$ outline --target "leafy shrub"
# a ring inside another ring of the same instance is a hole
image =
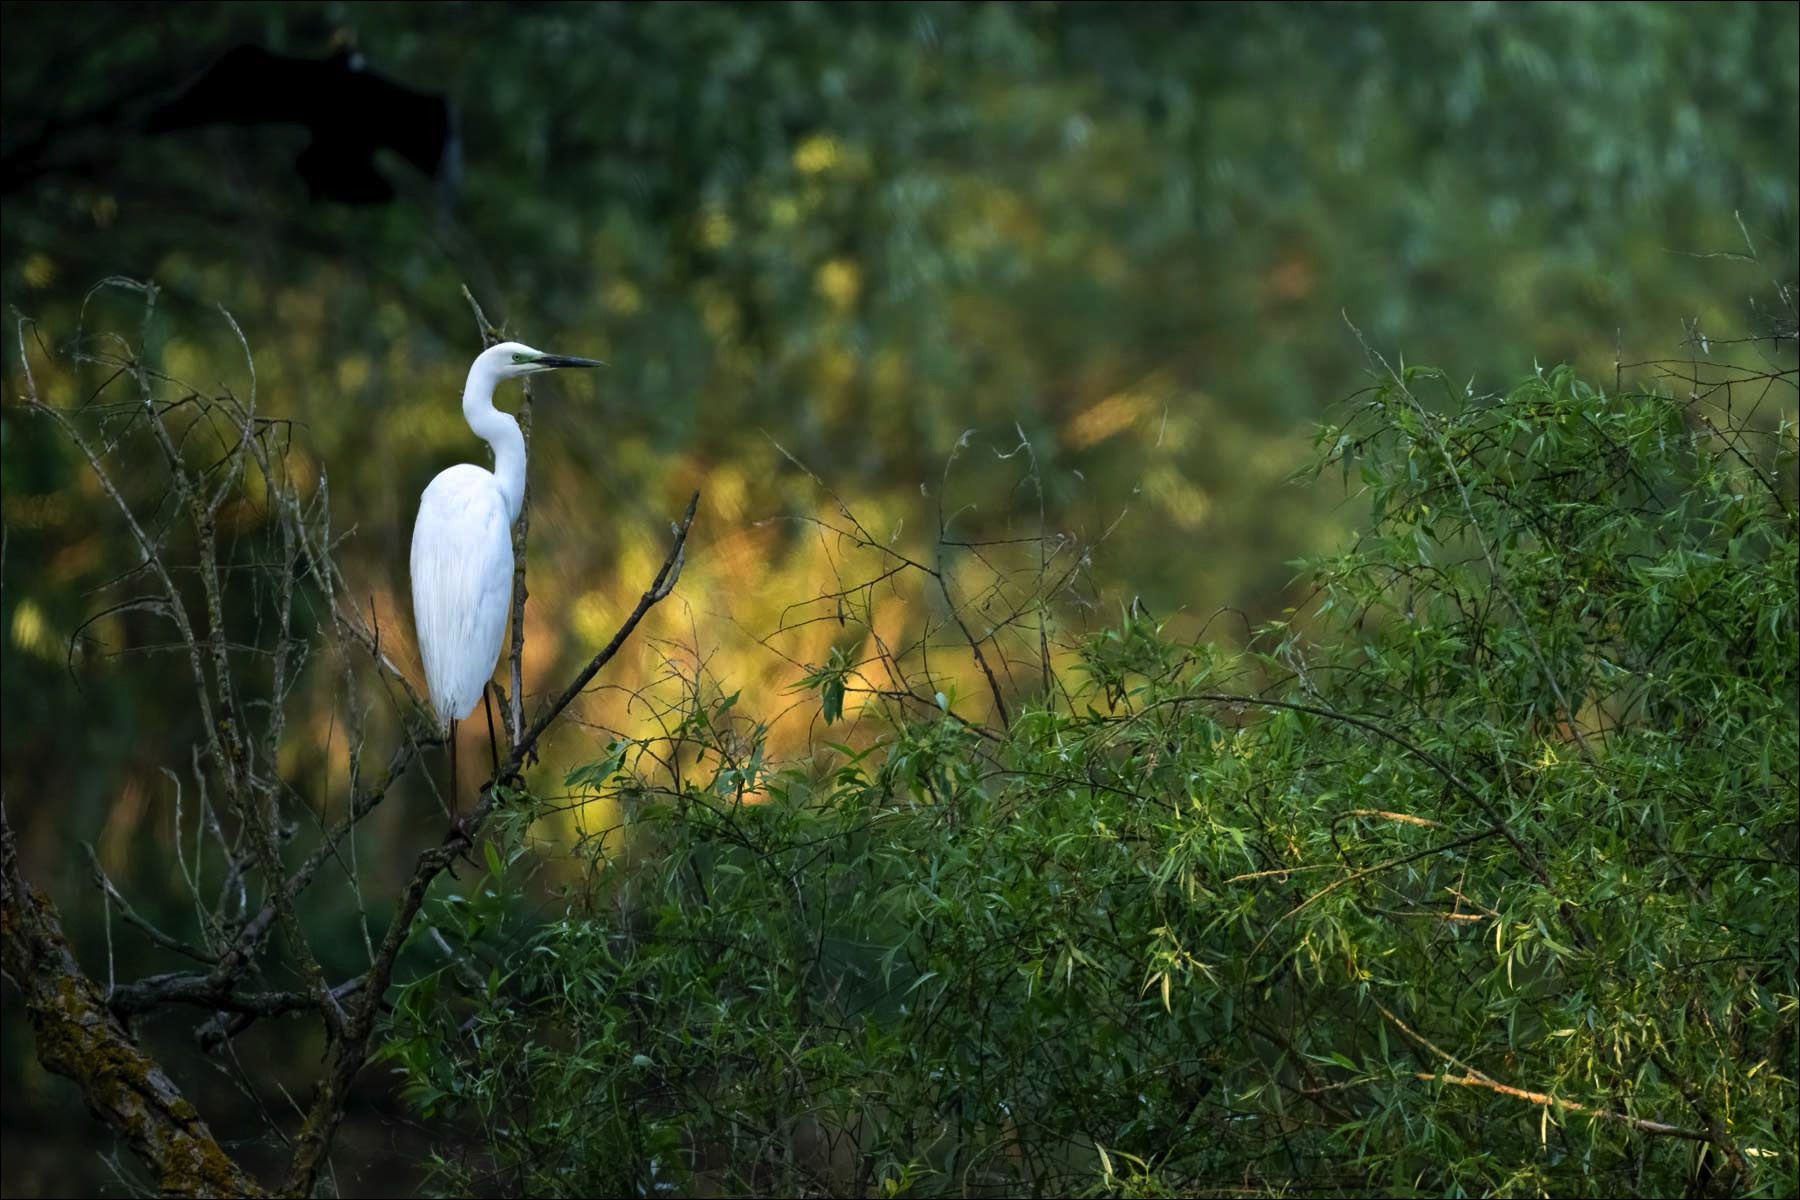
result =
[[[1506,397],[1470,397],[1436,371],[1389,372],[1322,441],[1321,465],[1360,480],[1372,517],[1354,546],[1306,568],[1318,587],[1308,611],[1259,631],[1248,654],[1176,639],[1135,608],[1082,643],[1051,689],[997,731],[938,710],[894,709],[873,738],[817,745],[805,762],[768,762],[760,724],[696,686],[668,734],[619,743],[569,779],[573,797],[619,804],[624,832],[583,840],[580,871],[547,918],[522,916],[515,898],[541,861],[526,835],[553,800],[520,798],[481,885],[437,914],[450,958],[401,995],[387,1047],[417,1105],[463,1131],[435,1160],[439,1188],[543,1194],[1016,1194],[1021,1193],[1792,1194],[1796,1188],[1797,821],[1795,428],[1731,420],[1717,388],[1681,397],[1599,390],[1563,369],[1534,375]],[[832,723],[866,684],[841,656],[809,677]]]

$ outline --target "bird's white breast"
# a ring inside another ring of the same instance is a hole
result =
[[[470,464],[459,464],[436,475],[422,495],[411,548],[411,577],[416,630],[434,709],[442,722],[467,717],[477,704],[501,651],[510,599],[513,562],[510,523],[505,499],[492,472]]]

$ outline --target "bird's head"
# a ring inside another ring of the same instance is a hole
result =
[[[523,376],[560,368],[590,368],[606,365],[598,360],[545,353],[518,342],[504,342],[489,348],[478,357],[475,364],[477,368],[486,367],[495,378],[502,379]]]

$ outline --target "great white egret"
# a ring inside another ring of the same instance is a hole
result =
[[[468,716],[481,698],[501,652],[512,588],[513,562],[511,530],[521,511],[525,487],[526,455],[524,439],[514,418],[493,406],[493,392],[500,381],[553,369],[601,366],[596,360],[544,353],[514,341],[489,347],[472,362],[461,406],[470,429],[490,445],[496,462],[492,471],[465,462],[439,472],[422,494],[411,545],[410,570],[416,631],[431,701],[440,729],[449,735],[452,807],[456,806],[455,723]]]

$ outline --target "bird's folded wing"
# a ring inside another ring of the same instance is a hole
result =
[[[509,606],[513,563],[510,531],[504,501],[490,472],[468,464],[443,471],[424,492],[414,532],[411,555],[411,577],[416,630],[433,704],[441,721],[466,718],[475,706],[500,654]]]

